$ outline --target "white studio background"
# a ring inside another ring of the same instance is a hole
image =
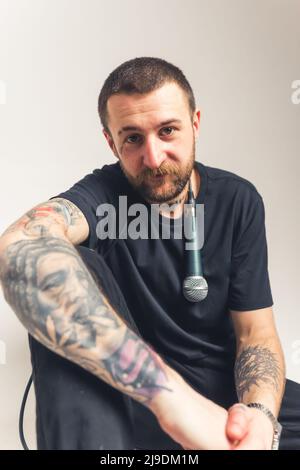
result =
[[[300,85],[300,0],[115,0],[110,3],[103,0],[0,0],[0,232],[31,207],[66,189],[93,169],[116,160],[104,140],[97,114],[98,93],[107,75],[123,61],[140,56],[157,56],[174,63],[184,71],[194,90],[202,115],[202,123],[196,158],[205,164],[235,172],[254,183],[265,201],[270,274],[276,318],[286,357],[288,377],[300,382],[299,227],[300,91],[295,88]],[[0,294],[0,399],[0,449],[21,449],[18,435],[18,413],[25,386],[30,373],[30,361],[26,332]],[[34,397],[31,390],[25,418],[25,434],[30,447],[35,448],[35,431]]]

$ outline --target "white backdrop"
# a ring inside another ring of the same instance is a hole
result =
[[[293,90],[300,78],[300,0],[135,0],[115,0],[111,3],[101,0],[0,0],[0,231],[34,205],[67,188],[93,169],[115,161],[103,137],[97,114],[98,93],[107,75],[123,61],[140,56],[157,56],[174,63],[184,71],[193,88],[202,113],[200,139],[197,150],[197,159],[205,164],[232,171],[253,182],[263,197],[265,203],[270,275],[277,323],[286,356],[288,377],[300,382],[300,304],[298,292],[300,258],[299,253],[299,226],[300,88]],[[20,449],[18,435],[18,411],[30,368],[26,332],[0,294],[0,449]],[[35,448],[34,420],[34,397],[31,391],[25,418],[25,432],[30,447]]]

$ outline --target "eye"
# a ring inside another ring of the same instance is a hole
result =
[[[67,277],[67,273],[65,271],[61,270],[53,273],[51,273],[44,278],[40,284],[40,289],[45,292],[48,291],[59,288],[63,286],[65,282]]]
[[[141,142],[142,136],[138,134],[134,134],[127,136],[125,139],[125,143],[132,144],[132,145],[137,144],[138,144]],[[174,132],[176,130],[174,127],[170,126],[169,127],[165,127],[160,130],[160,134],[164,136],[171,136]]]
[[[125,140],[125,142],[131,144],[135,144],[139,142],[139,140],[137,140],[141,137],[137,134],[135,134],[128,136]]]
[[[164,135],[172,135],[173,131],[175,131],[175,128],[173,127],[165,127],[164,129],[163,127],[161,131],[166,131],[168,132],[163,132]]]

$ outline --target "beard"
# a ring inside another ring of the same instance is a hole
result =
[[[158,169],[153,170],[149,168],[145,168],[137,177],[134,177],[128,173],[124,167],[120,158],[119,157],[120,166],[125,176],[129,182],[140,195],[147,201],[151,203],[167,203],[172,204],[176,201],[185,188],[191,176],[195,161],[195,142],[194,142],[191,156],[183,167],[171,162],[164,161]]]

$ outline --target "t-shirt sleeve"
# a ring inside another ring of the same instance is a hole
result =
[[[232,251],[232,259],[229,292],[229,301],[228,305],[231,310],[243,311],[264,308],[272,306],[273,302],[269,278],[268,267],[268,257],[265,224],[265,213],[263,200],[256,190],[248,189],[245,193],[239,205],[239,209],[237,217],[237,229]]]
[[[68,190],[50,198],[51,200],[55,197],[65,198],[75,204],[82,212],[86,218],[89,226],[89,234],[87,239],[82,244],[82,245],[95,250],[97,243],[97,239],[96,228],[98,220],[97,221],[96,211],[100,202],[98,198],[99,186],[99,182],[94,174],[88,174],[83,179],[76,183]]]

